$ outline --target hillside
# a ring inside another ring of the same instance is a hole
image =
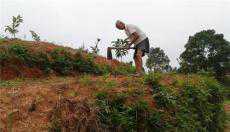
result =
[[[107,59],[103,57],[89,53],[83,49],[73,49],[68,47],[64,47],[45,42],[37,42],[17,40],[2,40],[0,43],[0,54],[1,70],[1,74],[0,79],[6,80],[13,79],[17,77],[23,77],[30,78],[39,77],[51,74],[60,75],[73,75],[79,73],[85,73],[102,74],[110,72],[114,74],[125,74],[129,73],[134,72],[134,68],[127,64],[121,63],[117,60],[107,61]]]
[[[116,60],[109,61],[102,57],[88,53],[81,49],[73,49],[43,42],[33,42],[18,40],[5,40],[0,42],[1,77],[0,86],[0,131],[49,131],[53,132],[64,131],[70,131],[89,132],[94,131],[98,132],[105,131],[111,132],[116,131],[120,132],[133,131],[202,131],[223,131],[224,123],[223,96],[222,88],[214,78],[201,75],[186,75],[175,73],[151,73],[147,74],[142,77],[134,77],[129,74],[134,73],[134,68],[127,64],[119,62]]]

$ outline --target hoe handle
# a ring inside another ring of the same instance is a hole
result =
[[[111,49],[109,50],[114,49],[134,49],[134,47],[108,47],[108,49]]]

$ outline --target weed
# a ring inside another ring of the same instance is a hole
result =
[[[71,91],[67,94],[71,97],[75,97],[79,95],[79,93],[75,91]]]
[[[157,73],[151,72],[150,73],[144,76],[144,82],[149,83],[152,85],[157,86],[159,86],[159,81],[162,77],[162,75],[161,74],[156,72]]]
[[[13,113],[9,113],[7,117],[7,128],[8,132],[12,132],[13,130],[13,114],[15,113],[11,112]]]
[[[106,81],[105,84],[105,88],[114,88],[118,86],[117,82],[113,80],[109,80],[111,81]]]
[[[0,80],[0,88],[7,87],[8,88],[15,87],[21,84],[22,83],[24,82],[20,79],[14,79],[16,80],[3,81],[5,80]]]
[[[88,87],[86,86],[91,86],[93,84],[93,80],[92,82],[90,75],[84,74],[79,80],[80,85],[84,86]]]

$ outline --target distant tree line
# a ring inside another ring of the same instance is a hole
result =
[[[204,30],[197,33],[193,36],[190,36],[187,43],[185,45],[185,50],[184,52],[180,54],[179,61],[180,66],[178,70],[176,71],[183,73],[190,73],[207,72],[211,73],[219,80],[223,79],[226,75],[229,75],[230,71],[230,42],[225,39],[223,34],[219,34],[214,30]],[[170,61],[168,57],[164,52],[163,50],[158,47],[154,48],[151,48],[146,62],[146,66],[150,71],[159,72],[166,72],[171,71],[173,70],[171,66],[169,64]]]

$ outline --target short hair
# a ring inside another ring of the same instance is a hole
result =
[[[117,20],[116,22],[116,26],[117,25],[121,23],[123,24],[125,23],[120,20]]]

